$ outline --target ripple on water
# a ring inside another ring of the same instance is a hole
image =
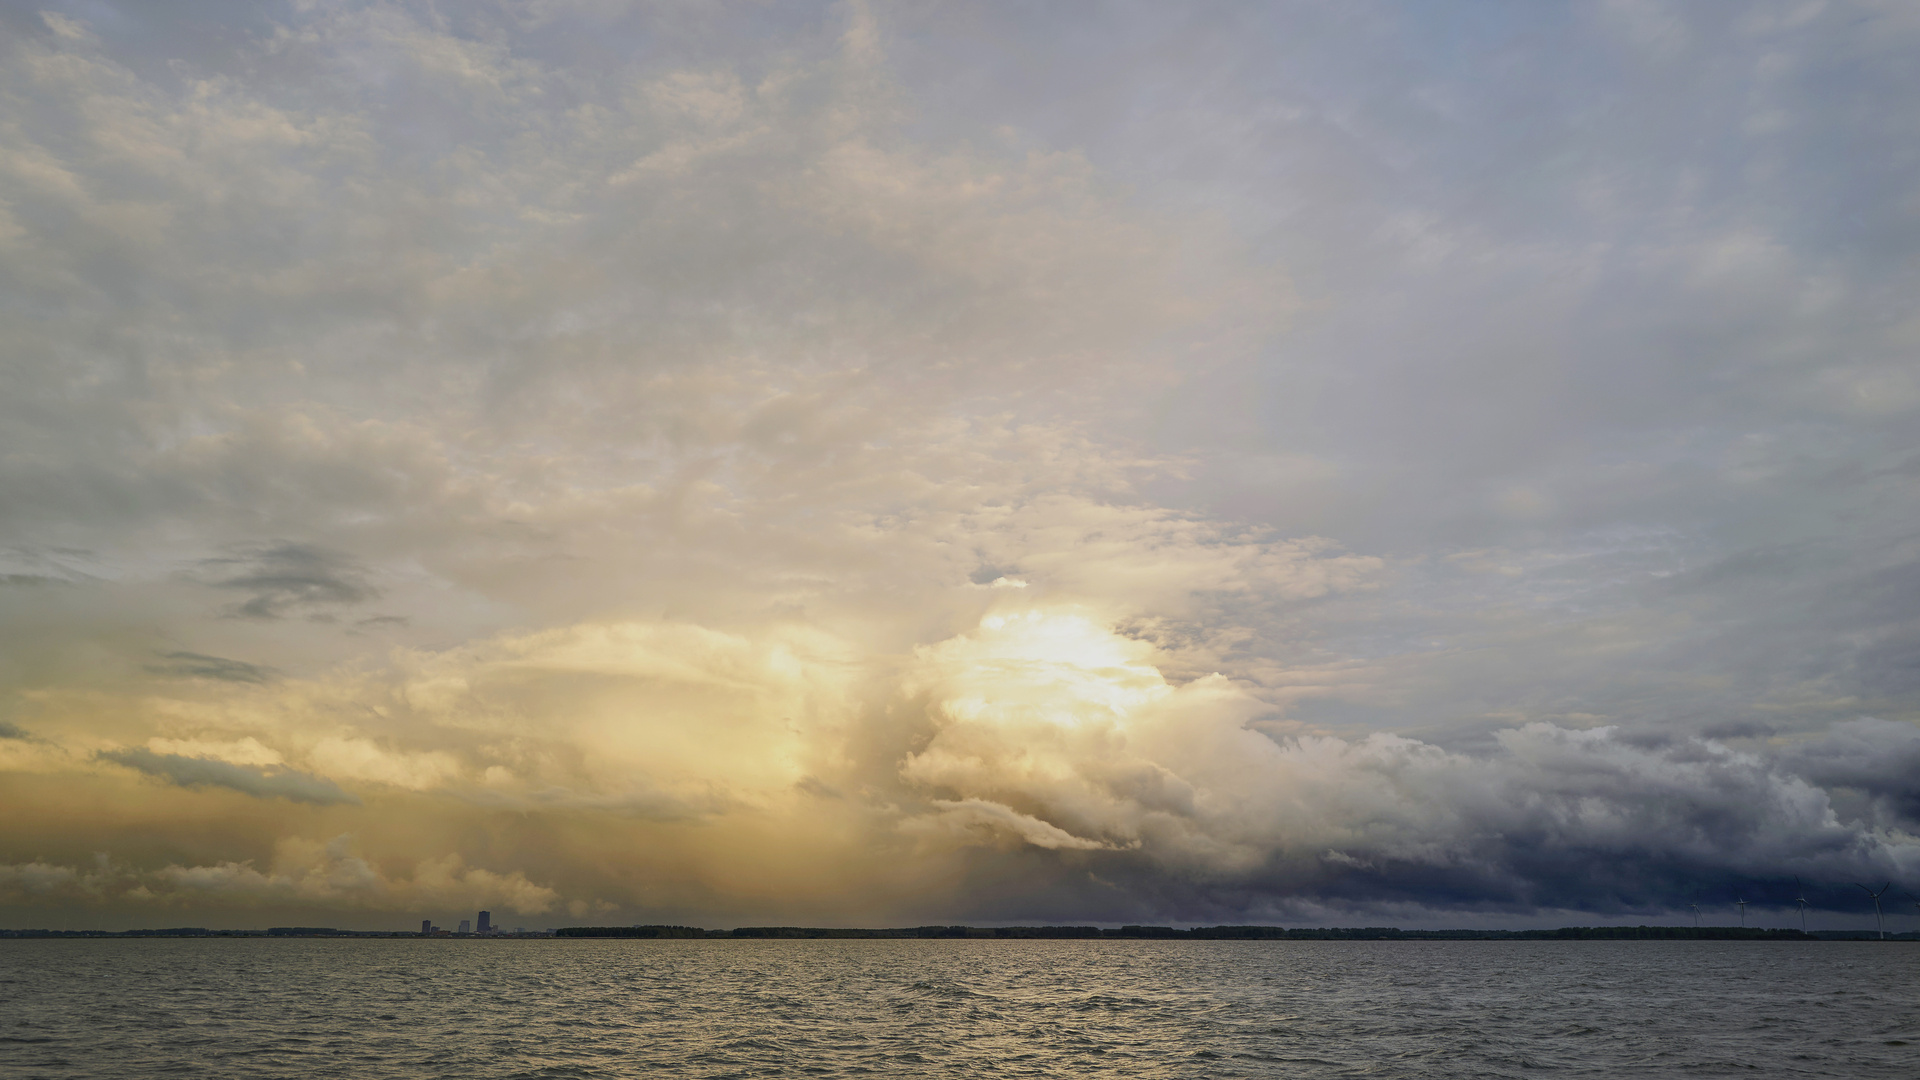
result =
[[[1911,988],[1920,984],[1920,948],[1875,943],[1569,942],[494,941],[138,939],[0,941],[0,1076],[58,1078],[103,1076],[612,1078],[665,1076],[1290,1077],[1784,1076],[1920,1077],[1920,1029]]]

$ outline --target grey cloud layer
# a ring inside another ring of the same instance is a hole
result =
[[[308,612],[310,617],[329,617],[331,609],[377,598],[380,591],[367,582],[364,570],[343,555],[309,545],[285,542],[245,547],[227,555],[201,560],[191,576],[212,587],[251,593],[250,598],[231,607],[233,617],[255,619],[278,619],[295,612]]]
[[[159,654],[166,663],[150,665],[150,670],[163,674],[185,677],[205,678],[242,683],[266,683],[277,677],[277,672],[270,668],[242,661],[190,652],[175,651]]]
[[[263,798],[282,798],[297,802],[320,804],[355,804],[360,801],[331,781],[302,772],[282,768],[239,765],[224,761],[173,754],[159,754],[138,747],[101,753],[102,758],[187,787],[207,785],[226,788]]]

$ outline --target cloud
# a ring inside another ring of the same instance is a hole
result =
[[[195,579],[217,588],[248,592],[254,595],[230,609],[231,616],[248,619],[278,619],[297,612],[322,617],[329,608],[359,603],[378,597],[381,592],[368,583],[366,571],[344,555],[310,545],[280,542],[271,544],[242,546],[231,554],[202,560],[192,573]]]
[[[360,800],[330,780],[291,769],[242,765],[216,759],[154,752],[140,747],[100,752],[98,757],[186,787],[214,786],[234,790],[259,798],[282,798],[290,801],[318,805],[359,804]]]
[[[279,673],[272,668],[240,661],[197,653],[173,651],[160,654],[161,658],[171,662],[163,665],[150,665],[149,669],[156,673],[177,677],[202,678],[228,682],[259,684],[270,682],[279,677]]]
[[[81,877],[73,867],[51,865],[40,862],[12,865],[0,865],[0,889],[36,898],[68,891]]]
[[[325,775],[369,783],[385,784],[412,790],[427,790],[446,786],[461,779],[466,771],[453,755],[443,752],[405,752],[385,748],[368,739],[329,735],[319,740],[307,753],[308,760]]]
[[[306,730],[302,761],[325,774],[433,798],[412,813],[438,816],[468,805],[629,823],[652,830],[651,852],[626,856],[659,896],[725,892],[733,853],[752,849],[773,822],[810,858],[759,873],[795,896],[845,890],[849,869],[824,878],[818,868],[869,854],[899,865],[1018,864],[1028,888],[1123,919],[1151,911],[1191,918],[1286,917],[1382,905],[1484,912],[1580,911],[1642,917],[1677,910],[1704,892],[1739,887],[1764,897],[1770,882],[1920,877],[1920,853],[1904,823],[1912,784],[1900,766],[1911,724],[1847,722],[1816,738],[1740,748],[1697,736],[1640,737],[1616,727],[1523,723],[1497,730],[1491,746],[1469,753],[1383,732],[1349,739],[1276,727],[1257,687],[1211,673],[1173,682],[1160,665],[1179,657],[1075,606],[1035,607],[1016,593],[969,631],[918,649],[904,662],[868,658],[845,643],[794,629],[724,634],[685,624],[588,625],[407,657],[389,681],[306,687],[301,710],[383,712],[385,736]],[[279,764],[259,743],[155,743],[155,749],[261,763],[243,771],[250,780]],[[201,781],[207,761],[153,753],[183,782]],[[979,914],[1010,900],[992,893],[948,903]],[[617,899],[626,887],[603,881],[584,888]],[[1088,873],[1119,893],[1087,892]],[[875,865],[858,871],[879,885],[889,874]],[[706,853],[691,866],[681,844]]]
[[[1875,872],[1910,877],[1920,592],[1912,358],[1914,115],[1857,103],[1913,99],[1912,20],[1855,18],[1843,7],[1532,9],[1444,29],[1419,5],[1125,5],[1082,20],[1017,6],[701,10],[585,2],[423,9],[362,2],[249,8],[227,35],[191,11],[121,20],[99,5],[0,15],[0,288],[21,301],[0,311],[0,696],[0,809],[50,823],[0,851],[10,867],[66,867],[103,897],[244,895],[263,905],[406,903],[402,880],[512,890],[517,867],[566,910],[673,918],[1005,915],[1304,917],[1347,911],[1656,911],[1691,891]],[[368,838],[369,855],[263,854],[318,807]],[[138,827],[137,873],[83,864]]]
[[[937,717],[934,737],[902,765],[904,779],[944,795],[918,829],[1003,835],[1043,848],[1112,848],[1127,851],[1100,864],[1107,878],[1180,880],[1190,903],[1210,905],[1233,893],[1358,902],[1398,897],[1516,909],[1661,910],[1708,881],[1885,874],[1907,881],[1920,871],[1920,844],[1869,819],[1843,820],[1823,782],[1839,777],[1910,796],[1911,771],[1859,769],[1871,740],[1900,747],[1913,740],[1913,725],[1850,724],[1793,754],[1740,752],[1700,738],[1637,743],[1612,728],[1574,730],[1537,722],[1499,731],[1494,752],[1470,756],[1383,732],[1353,741],[1313,735],[1273,738],[1246,726],[1263,707],[1243,690],[1216,676],[1174,687],[1151,665],[1152,649],[1077,615],[1034,611],[989,621],[977,632],[922,651],[910,680]]]
[[[191,865],[170,864],[146,871],[99,857],[90,868],[34,863],[0,866],[0,898],[54,899],[91,906],[118,903],[136,908],[242,909],[285,904],[324,905],[338,909],[413,913],[421,910],[489,908],[530,915],[546,913],[560,904],[560,895],[531,881],[518,870],[506,872],[466,866],[458,854],[421,860],[406,875],[388,877],[359,854],[352,836],[344,834],[324,843],[293,836],[279,840],[265,869],[243,862]]]
[[[285,764],[282,754],[253,737],[249,736],[233,740],[185,739],[154,737],[147,740],[146,749],[157,754],[216,760],[240,766],[279,766]]]
[[[54,585],[71,585],[96,579],[95,574],[102,568],[89,550],[56,547],[18,547],[0,550],[0,587],[24,587]]]
[[[1105,850],[1113,846],[1099,840],[1076,836],[1054,825],[997,803],[978,799],[957,801],[934,800],[938,813],[907,820],[902,831],[926,838],[940,833],[949,838],[964,838],[971,832],[999,838],[1010,838],[1046,850]]]
[[[1797,774],[1825,787],[1850,789],[1871,799],[1875,818],[1886,828],[1913,832],[1920,823],[1920,747],[1920,725],[1874,718],[1862,718],[1836,724],[1826,732],[1795,744],[1782,755],[1785,763]]]

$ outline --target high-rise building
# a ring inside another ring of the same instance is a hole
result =
[[[477,928],[479,933],[485,934],[491,932],[490,911],[483,910],[478,912],[478,921]]]
[[[461,920],[458,926],[458,933],[467,934],[471,932],[471,920]]]
[[[431,919],[423,919],[421,929],[421,934],[430,934],[432,930]]]

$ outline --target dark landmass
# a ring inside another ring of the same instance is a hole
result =
[[[600,938],[651,939],[921,939],[1054,940],[1448,940],[1689,940],[1800,941],[1875,940],[1880,936],[1873,930],[1817,931],[1731,927],[1654,926],[1616,927],[1569,927],[1547,930],[1405,930],[1387,927],[1343,928],[1286,928],[1270,926],[1208,926],[1185,928],[1131,925],[1114,928],[1087,926],[972,927],[963,925],[886,928],[739,927],[730,930],[668,925],[636,925],[632,926],[568,927],[550,931],[515,933],[478,933],[399,931],[361,931],[319,927],[278,927],[265,930],[223,930],[193,927],[115,931],[90,930],[0,929],[0,938],[464,938],[495,939]],[[1887,941],[1920,941],[1920,932],[1886,933]]]
[[[1732,927],[1650,926],[1624,927],[1569,927],[1550,930],[1404,930],[1396,928],[1286,928],[1267,926],[1218,926],[1183,929],[1164,926],[1125,926],[1118,928],[1083,926],[972,927],[968,926],[929,926],[889,929],[778,927],[743,927],[730,930],[712,930],[683,926],[641,926],[619,927],[570,927],[558,929],[555,936],[570,938],[933,939],[1104,939],[1261,940],[1716,940],[1799,941],[1874,939],[1873,931],[1815,931]],[[1887,940],[1920,940],[1920,934],[1887,935]]]
[[[229,930],[188,927],[189,928],[140,929],[121,931],[88,930],[0,929],[0,938],[445,938],[549,938],[555,936],[552,932],[535,932],[521,933],[491,932],[484,934],[441,931],[425,934],[418,931],[365,931],[318,927],[279,927],[262,930]]]

